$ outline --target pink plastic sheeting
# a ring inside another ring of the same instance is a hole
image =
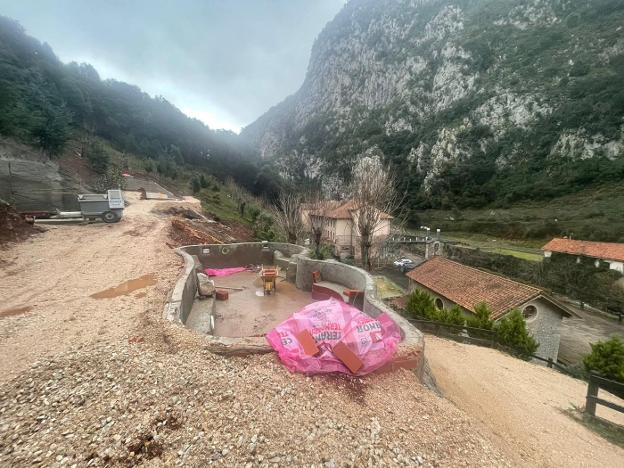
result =
[[[208,268],[203,271],[209,276],[226,276],[250,270],[246,267],[232,267],[230,268],[214,269]]]
[[[268,342],[278,353],[280,359],[290,371],[311,374],[338,372],[353,375],[349,370],[332,352],[333,346],[341,340],[364,364],[354,375],[361,376],[377,370],[392,359],[401,340],[400,329],[387,314],[383,314],[375,319],[361,312],[354,307],[336,299],[332,298],[328,300],[311,303],[277,326],[266,335]],[[320,351],[315,357],[305,353],[303,347],[296,337],[303,330],[308,330],[313,336]]]

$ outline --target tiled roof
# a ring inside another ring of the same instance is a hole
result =
[[[557,238],[555,238],[542,247],[542,250],[597,258],[620,261],[624,261],[624,243],[616,243],[598,242]]]
[[[330,207],[325,213],[324,217],[328,218],[337,219],[352,219],[351,211],[355,210],[355,204],[353,200],[346,200],[348,201],[336,202],[330,202]],[[382,219],[392,219],[392,216],[386,213],[382,213],[381,216]]]
[[[407,273],[408,277],[430,290],[472,312],[479,303],[485,302],[492,311],[492,319],[498,319],[507,312],[542,294],[540,289],[514,281],[504,277],[482,271],[447,259],[439,256],[435,256]]]

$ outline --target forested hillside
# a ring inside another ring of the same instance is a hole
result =
[[[89,143],[90,137],[98,137],[107,141],[120,151],[127,151],[145,158],[146,168],[171,178],[182,164],[207,169],[218,178],[234,177],[240,184],[257,193],[275,188],[273,182],[266,170],[258,173],[257,166],[234,133],[210,129],[199,121],[188,117],[162,97],[151,97],[135,86],[113,80],[102,80],[92,65],[75,63],[63,64],[48,45],[28,36],[18,23],[6,17],[0,17],[0,134],[37,146],[51,159],[59,154],[70,138],[91,145],[85,150],[96,171],[101,171],[107,161],[101,145]]]
[[[376,152],[397,170],[415,218],[418,210],[433,208],[452,210],[473,207],[506,207],[522,201],[547,200],[600,184],[624,180],[624,1],[613,0],[351,0],[319,36],[313,48],[306,79],[298,92],[273,108],[241,133],[265,160],[274,160],[282,174],[297,180],[322,176],[325,180],[348,179],[353,162],[364,152]]]

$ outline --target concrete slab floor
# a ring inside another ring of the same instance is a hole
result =
[[[278,324],[309,303],[314,302],[310,293],[297,289],[295,285],[282,278],[277,279],[276,290],[270,296],[263,296],[261,280],[256,272],[243,272],[229,276],[212,278],[215,282],[217,289],[221,286],[245,288],[241,291],[229,290],[229,300],[216,302],[215,323],[214,335],[229,337],[257,336],[265,334]]]

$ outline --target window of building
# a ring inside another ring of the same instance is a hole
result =
[[[435,301],[435,305],[437,309],[442,310],[444,309],[444,305],[442,300],[440,298],[436,298]]]
[[[537,315],[537,308],[533,305],[529,305],[523,309],[523,315],[526,321],[530,321],[534,319]]]

